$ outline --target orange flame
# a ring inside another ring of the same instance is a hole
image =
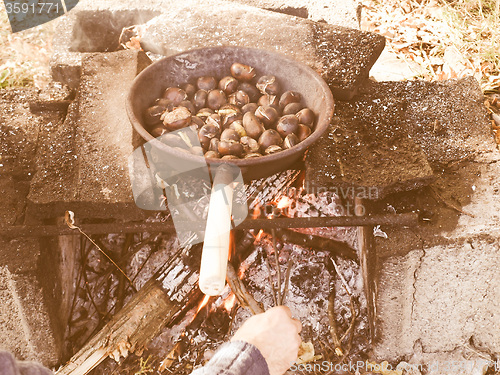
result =
[[[228,312],[232,312],[231,311],[234,306],[236,302],[236,298],[234,293],[231,293],[226,299],[224,302],[224,307]]]
[[[255,242],[259,242],[261,239],[264,233],[264,232],[261,228],[260,230],[255,238],[254,244]]]
[[[205,295],[204,298],[198,307],[198,308],[195,315],[197,315],[202,309],[202,308],[206,306],[210,298],[210,296],[209,295]]]
[[[231,260],[233,256],[236,252],[235,235],[233,230],[231,230],[230,233],[230,239],[228,255],[228,259]]]
[[[256,205],[253,212],[252,217],[252,219],[256,219],[260,217],[261,215],[261,210],[259,205]]]

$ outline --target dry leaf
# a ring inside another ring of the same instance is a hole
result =
[[[315,355],[315,351],[312,342],[308,342],[306,343],[302,342],[298,353],[298,358],[296,362],[298,364],[303,364],[321,359],[323,355]]]

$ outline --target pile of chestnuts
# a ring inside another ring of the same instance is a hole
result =
[[[203,155],[207,158],[228,159],[252,158],[275,153],[293,147],[308,137],[314,128],[315,114],[311,109],[304,107],[300,93],[293,91],[280,92],[280,85],[273,75],[263,75],[257,79],[255,69],[247,65],[238,62],[231,65],[231,75],[219,79],[209,76],[201,76],[194,82],[175,87],[169,87],[163,93],[162,97],[156,100],[155,104],[145,111],[144,120],[147,129],[153,137],[163,136],[161,140],[174,147],[181,146],[183,139],[173,132],[188,126],[195,125],[201,147],[192,147],[188,152]]]

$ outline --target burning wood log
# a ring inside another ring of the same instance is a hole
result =
[[[231,263],[229,263],[227,269],[227,281],[241,306],[248,307],[252,314],[257,314],[262,313],[265,311],[247,290],[244,283],[238,276],[235,269]]]
[[[151,280],[136,294],[128,304],[107,323],[99,333],[95,336],[64,366],[55,374],[62,375],[86,375],[108,356],[113,358],[117,361],[122,357],[127,357],[130,352],[141,352],[145,346],[171,317],[178,308],[177,304],[172,302],[165,293],[159,280]]]
[[[73,356],[69,362],[58,371],[56,375],[83,375],[87,374],[109,356],[118,361],[122,357],[127,357],[129,353],[133,352],[140,355],[147,345],[164,326],[175,324],[180,316],[199,302],[202,295],[198,287],[198,272],[187,265],[180,249],[173,255],[168,263],[148,282],[132,298],[82,349]],[[245,259],[251,252],[253,241],[253,236],[247,232],[241,239],[236,247],[238,251],[234,262],[239,262]],[[201,251],[201,243],[192,247],[191,251]]]

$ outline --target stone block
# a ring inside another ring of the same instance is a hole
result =
[[[483,96],[477,81],[472,78],[439,82],[418,81],[373,83],[364,88],[362,93],[349,102],[337,102],[336,107],[337,120],[331,126],[329,132],[312,147],[306,159],[306,186],[328,188],[334,186],[377,187],[380,199],[390,193],[418,188],[433,182],[433,172],[478,153],[492,152],[495,148],[487,112],[482,102]]]
[[[38,129],[41,122],[39,116],[34,116],[30,111],[28,102],[36,96],[35,91],[31,89],[8,89],[0,91],[0,175],[10,174],[25,178],[29,178],[29,174],[35,170],[35,162],[34,157],[37,145]]]
[[[53,43],[54,49],[50,64],[52,77],[56,81],[64,83],[74,89],[78,88],[82,71],[82,60],[88,53],[99,52],[113,52],[119,48],[119,37],[123,28],[144,23],[158,14],[151,3],[149,9],[145,6],[126,6],[104,2],[86,2],[80,5],[73,11],[60,19],[58,24]]]
[[[73,11],[57,20],[58,24],[53,43],[54,51],[51,61],[51,70],[53,78],[57,81],[65,83],[74,88],[78,87],[81,70],[81,60],[85,53],[94,52],[115,51],[122,28],[145,23],[154,17],[161,14],[177,4],[170,0],[150,0],[146,2],[137,0],[132,0],[125,2],[114,0],[81,0]],[[355,28],[359,28],[359,22],[361,11],[361,4],[355,0],[315,0],[304,3],[297,0],[238,0],[237,2],[291,15],[307,18],[314,21],[325,21],[333,25]]]
[[[361,3],[355,0],[312,0],[307,1],[295,0],[235,0],[238,2],[264,9],[310,19],[314,21],[322,21],[332,25],[354,28],[359,28],[360,24],[361,9],[362,7]]]
[[[34,277],[13,275],[4,267],[0,267],[0,347],[11,352],[19,359],[30,360],[40,362],[47,366],[55,366],[59,360],[60,351],[50,324],[50,318],[44,304],[42,291]]]
[[[482,235],[460,239],[452,243],[417,249],[402,257],[386,258],[382,266],[378,298],[379,325],[381,334],[380,340],[375,347],[375,352],[380,359],[389,360],[404,357],[411,357],[416,343],[421,345],[423,353],[451,352],[458,347],[467,346],[471,340],[478,347],[497,356],[500,352],[500,327],[497,323],[500,319],[500,290],[498,286],[500,282],[500,243],[497,236]]]
[[[0,207],[2,207],[0,214],[0,228],[22,224],[23,220],[26,203],[26,198],[29,188],[29,182],[24,180],[20,180],[9,174],[0,177]],[[24,273],[36,271],[40,253],[39,244],[37,240],[32,238],[21,238],[9,239],[0,237],[0,265],[9,267],[10,271],[16,273]]]
[[[180,3],[176,3],[165,9],[163,14],[146,23],[147,29],[141,39],[141,44],[145,50],[167,56],[191,49],[210,46],[231,45],[259,48],[276,51],[302,62],[317,71],[331,87],[334,96],[343,99],[351,98],[368,77],[369,71],[382,51],[386,40],[380,35],[290,16],[253,7],[215,0],[207,1],[191,0]]]
[[[76,100],[70,107],[63,126],[46,125],[41,134],[42,141],[37,155],[39,167],[31,185],[28,208],[30,218],[54,218],[64,216],[65,210],[73,210],[78,217],[127,219],[142,218],[142,212],[137,208],[133,199],[128,172],[128,158],[133,150],[132,140],[134,133],[125,110],[125,103],[128,92],[134,78],[150,61],[143,52],[133,51],[122,51],[106,54],[90,54],[83,59],[81,80]]]

